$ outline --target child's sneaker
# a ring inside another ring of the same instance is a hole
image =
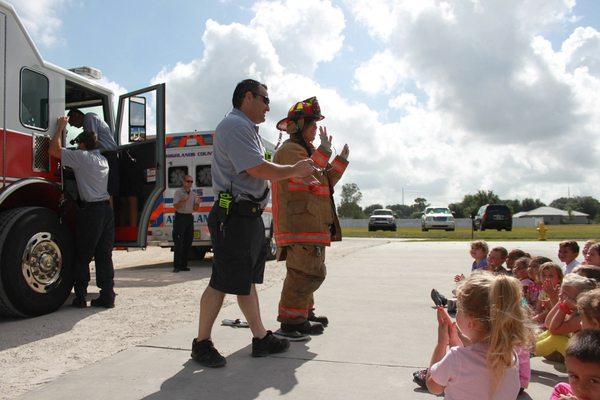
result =
[[[427,389],[426,378],[428,370],[429,369],[425,369],[413,372],[413,381],[418,384],[421,388],[426,389]]]
[[[226,365],[226,360],[216,349],[210,339],[206,339],[199,342],[194,338],[192,343],[192,347],[191,358],[193,359],[205,367],[214,368],[222,367]]]
[[[252,338],[252,357],[264,357],[270,354],[280,353],[285,351],[289,348],[290,342],[286,339],[276,338],[270,330],[268,330],[266,336],[261,339],[257,338]]]

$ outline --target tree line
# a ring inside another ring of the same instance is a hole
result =
[[[347,183],[342,186],[341,201],[337,209],[340,218],[349,218],[354,219],[367,218],[377,209],[385,208],[393,210],[398,218],[420,218],[425,208],[430,205],[425,198],[419,197],[414,199],[413,205],[389,204],[384,206],[380,204],[372,204],[363,208],[358,204],[362,198],[362,194],[357,184],[353,183]],[[546,204],[539,199],[527,198],[521,199],[502,199],[491,190],[487,191],[479,190],[476,194],[466,194],[460,202],[448,204],[448,206],[456,218],[469,218],[475,215],[481,206],[487,204],[505,204],[510,208],[513,214],[518,212],[534,210]],[[589,214],[590,219],[600,222],[600,201],[590,196],[578,196],[569,198],[563,197],[554,200],[547,205],[564,210],[568,212],[577,211]]]

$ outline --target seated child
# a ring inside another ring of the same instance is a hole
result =
[[[499,246],[494,248],[489,252],[487,260],[488,265],[487,267],[487,271],[492,273],[496,275],[499,274],[508,274],[509,271],[502,266],[505,261],[506,261],[508,254],[507,250],[503,247]]]
[[[591,290],[584,293],[579,296],[577,301],[577,305],[581,319],[581,325],[582,329],[596,329],[600,330],[600,288]]]
[[[573,272],[573,269],[577,267],[580,263],[576,259],[579,254],[579,246],[576,241],[570,240],[572,241],[564,241],[559,243],[559,247],[558,256],[559,260],[564,263],[563,270],[563,274],[567,274]]]
[[[489,250],[488,244],[482,240],[470,242],[470,255],[474,260],[471,266],[471,272],[484,269],[487,267],[487,258]],[[459,274],[454,277],[455,282],[459,282],[465,278],[464,274]]]
[[[597,285],[594,280],[580,276],[576,274],[567,274],[564,278],[561,285],[559,295],[559,301],[549,312],[545,320],[545,324],[548,330],[539,334],[536,343],[535,354],[549,359],[555,361],[560,361],[564,360],[565,350],[570,334],[581,330],[581,318],[577,310],[577,299],[580,294],[595,289]]]
[[[594,279],[598,282],[600,282],[600,243],[595,243],[589,247],[586,257],[586,263],[580,265],[574,269],[574,273],[590,278]]]
[[[600,243],[595,243],[590,246],[586,255],[586,265],[591,266],[595,266],[600,267]]]
[[[533,320],[539,324],[543,324],[547,315],[550,310],[558,301],[558,294],[563,277],[562,268],[558,265],[552,262],[546,262],[539,267],[539,278],[542,290],[539,293],[538,299],[534,313]]]
[[[530,279],[527,271],[531,258],[525,257],[521,257],[514,262],[513,270],[513,276],[518,279],[521,283],[523,290],[524,301],[525,300],[530,307],[531,305],[528,299],[528,288],[535,283]]]
[[[520,384],[516,350],[520,346],[527,346],[532,330],[526,324],[527,319],[525,310],[521,305],[521,285],[517,279],[504,275],[495,276],[489,273],[483,272],[473,274],[458,286],[458,307],[457,324],[452,323],[449,316],[440,306],[437,310],[438,328],[438,342],[433,353],[426,379],[427,387],[432,394],[444,394],[445,399],[475,400],[486,399],[515,399],[520,391]]]
[[[594,239],[590,239],[585,242],[583,247],[582,250],[582,254],[584,257],[584,262],[583,260],[582,264],[590,264],[588,257],[590,247],[594,244],[598,243],[598,241]]]
[[[541,289],[541,283],[539,277],[539,269],[540,265],[546,262],[550,262],[551,260],[545,257],[541,256],[536,256],[531,259],[528,268],[528,276],[534,283],[529,287],[528,292],[528,301],[531,306],[535,308]]]
[[[527,253],[520,249],[514,249],[509,252],[507,257],[506,260],[506,264],[507,268],[509,271],[509,275],[513,275],[513,269],[516,261],[520,258],[524,257],[531,258],[530,254]]]
[[[552,394],[549,400],[600,400],[600,330],[594,329],[586,329],[575,334],[569,341],[566,350],[566,365],[569,378],[569,383],[560,383],[555,386]]]

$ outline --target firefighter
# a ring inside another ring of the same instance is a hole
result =
[[[286,118],[277,123],[277,129],[288,132],[289,138],[276,151],[274,158],[275,164],[290,165],[309,156],[322,171],[314,176],[319,180],[314,184],[302,179],[292,178],[273,183],[273,203],[274,235],[278,249],[277,256],[278,261],[286,260],[287,271],[279,303],[278,320],[281,324],[281,334],[293,337],[300,335],[319,334],[323,332],[329,321],[325,316],[317,317],[314,312],[314,299],[313,294],[320,286],[326,277],[325,256],[325,247],[330,245],[331,241],[341,241],[341,232],[333,198],[333,187],[340,179],[348,164],[349,147],[345,144],[340,155],[336,156],[330,165],[329,160],[332,154],[331,139],[325,127],[319,127],[321,144],[316,150],[313,144],[317,130],[317,122],[325,118],[322,114],[316,96],[297,103],[291,107]]]
[[[74,139],[78,146],[78,150],[71,150],[62,147],[62,133],[69,119],[68,117],[59,117],[56,132],[50,143],[49,150],[49,155],[60,160],[63,166],[72,168],[76,179],[79,196],[79,206],[76,213],[75,241],[74,283],[75,297],[71,305],[78,308],[87,308],[86,296],[90,275],[89,264],[94,257],[95,261],[97,285],[100,289],[100,296],[90,302],[93,307],[113,308],[115,303],[114,282],[114,269],[112,259],[112,251],[114,239],[114,220],[113,211],[109,203],[109,194],[107,190],[109,167],[107,159],[101,155],[98,146],[98,141],[94,132],[84,131]]]

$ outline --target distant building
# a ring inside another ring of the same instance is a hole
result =
[[[513,218],[543,218],[545,224],[586,224],[590,223],[589,214],[576,211],[570,212],[552,207],[544,206],[533,210],[524,212],[520,212],[513,215]]]

